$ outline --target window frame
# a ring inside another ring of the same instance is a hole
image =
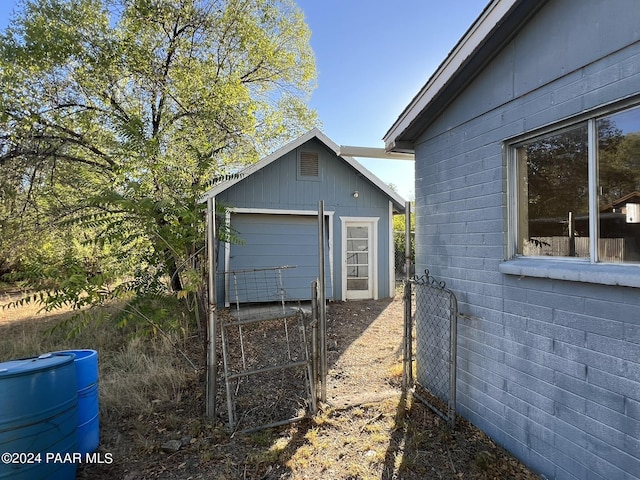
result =
[[[592,209],[594,200],[597,209],[597,195],[592,199],[592,183],[597,176],[592,178],[593,162],[597,161],[595,155],[592,159],[591,154],[592,150],[591,145],[595,128],[595,119],[581,119],[556,125],[526,136],[519,137],[517,141],[505,142],[507,154],[507,164],[508,178],[507,182],[508,218],[508,242],[506,258],[521,258],[560,259],[584,263],[590,260],[583,257],[527,256],[518,254],[518,243],[520,223],[519,213],[521,194],[519,190],[518,176],[519,172],[518,149],[528,143],[546,137],[560,134],[586,123],[588,137],[587,142],[589,149],[587,162],[589,175],[588,179],[589,199],[588,207],[590,213]],[[590,259],[591,257],[591,248],[594,242],[590,242]],[[590,214],[589,225],[591,233],[591,216]]]
[[[503,141],[503,155],[506,168],[506,218],[507,224],[505,258],[499,269],[502,273],[523,276],[541,277],[583,282],[636,287],[640,288],[640,263],[613,263],[598,261],[598,243],[600,239],[598,210],[598,142],[597,121],[602,118],[640,106],[640,98],[634,98],[588,111],[578,116],[571,117]],[[555,134],[584,122],[587,122],[588,148],[589,228],[589,258],[542,256],[526,256],[518,254],[519,202],[517,149],[532,140]]]

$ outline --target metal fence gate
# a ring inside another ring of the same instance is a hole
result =
[[[455,423],[456,397],[457,303],[454,293],[445,287],[445,283],[436,281],[426,270],[424,275],[412,279],[405,283],[404,302],[405,311],[403,385],[412,391],[413,395],[424,403],[448,422],[453,429]]]
[[[293,266],[225,272],[231,287],[230,310],[219,313],[223,368],[223,377],[226,393],[229,430],[247,432],[282,425],[304,418],[310,411],[315,411],[315,401],[311,360],[309,351],[308,326],[312,312],[309,306],[289,302],[283,284],[283,277]],[[259,295],[257,303],[251,296]],[[273,301],[264,302],[265,297]]]
[[[318,202],[318,251],[319,277],[312,283],[311,305],[293,304],[287,293],[285,274],[296,266],[285,266],[224,272],[217,275],[215,244],[215,203],[213,198],[207,198],[207,238],[208,272],[207,295],[208,300],[206,398],[206,416],[212,419],[216,417],[220,379],[224,382],[227,402],[227,424],[231,430],[248,432],[291,423],[316,413],[317,403],[326,401],[327,360],[326,356],[325,231],[324,201]],[[220,280],[225,286],[227,310],[218,309],[216,285]],[[223,369],[219,369],[220,350]]]

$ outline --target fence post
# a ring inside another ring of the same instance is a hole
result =
[[[411,298],[412,294],[412,286],[410,281],[405,281],[403,294],[404,302],[404,325],[403,348],[403,381],[402,386],[404,391],[411,387],[413,380],[413,363],[412,318]]]
[[[311,323],[312,329],[312,381],[311,390],[313,398],[314,414],[316,413],[315,409],[317,408],[317,402],[319,398],[318,385],[319,372],[318,357],[319,352],[318,351],[318,282],[314,281],[312,284],[312,292],[311,296],[312,302],[312,319]]]
[[[405,280],[408,282],[411,277],[411,266],[412,262],[411,253],[411,202],[405,202]]]
[[[208,418],[215,419],[216,415],[217,377],[217,353],[216,349],[217,331],[217,304],[215,282],[216,269],[215,254],[215,205],[213,197],[209,197],[207,201],[207,243],[208,265],[208,341],[207,369],[206,414]]]
[[[325,280],[325,258],[324,239],[325,235],[324,220],[324,201],[320,200],[318,206],[318,226],[319,270],[318,289],[319,293],[318,298],[319,328],[319,349],[320,358],[319,364],[321,387],[320,397],[322,402],[326,402],[326,383],[327,373],[326,342],[326,321]]]
[[[412,298],[411,271],[412,260],[411,255],[411,202],[405,202],[405,267],[404,302],[404,327],[403,360],[403,390],[409,389],[413,382],[413,346],[412,335],[413,331],[411,302]]]

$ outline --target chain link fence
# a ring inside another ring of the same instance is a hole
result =
[[[413,394],[449,423],[452,429],[455,423],[456,395],[457,301],[453,292],[447,289],[444,282],[439,282],[426,271],[424,275],[414,278],[405,284],[405,354],[404,385],[412,389]]]

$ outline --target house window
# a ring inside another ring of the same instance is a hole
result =
[[[640,263],[640,106],[619,112],[590,118],[582,122],[510,145],[513,172],[511,194],[513,207],[511,237],[516,255],[528,257],[571,257],[593,262],[614,263]]]
[[[307,152],[303,151],[299,153],[298,166],[298,178],[303,179],[310,180],[319,179],[319,157],[317,152]]]

